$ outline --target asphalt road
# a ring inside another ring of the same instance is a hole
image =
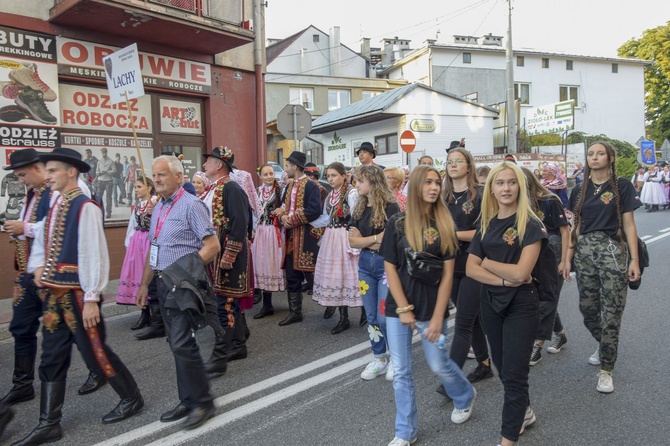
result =
[[[160,414],[178,403],[173,359],[165,340],[135,341],[129,329],[137,315],[122,315],[107,320],[110,343],[135,375],[147,404],[140,414],[116,425],[103,425],[99,419],[115,406],[118,398],[108,385],[95,394],[82,397],[75,393],[88,374],[76,349],[70,370],[62,423],[66,435],[58,445],[267,445],[385,445],[393,438],[395,410],[392,385],[381,377],[369,382],[360,379],[360,373],[371,357],[366,329],[357,326],[359,310],[351,311],[352,328],[337,336],[329,334],[337,319],[323,320],[321,307],[305,298],[305,322],[286,327],[276,326],[287,310],[285,296],[275,297],[276,315],[259,321],[250,318],[249,358],[231,364],[226,375],[211,382],[217,405],[216,417],[196,431],[180,431],[179,423],[165,424],[158,421]],[[670,246],[670,210],[649,214],[640,209],[636,213],[639,234],[648,240],[652,266],[645,272],[641,289],[628,294],[618,362],[614,374],[615,392],[606,396],[595,391],[598,369],[586,362],[597,346],[583,326],[577,305],[577,291],[574,282],[564,285],[559,309],[567,332],[568,344],[559,355],[543,354],[543,360],[530,370],[531,401],[539,421],[521,437],[520,445],[670,445],[670,429],[667,412],[668,386],[667,372],[670,343],[666,342],[667,290],[670,267],[664,255]],[[478,397],[471,420],[462,425],[453,425],[449,418],[453,405],[435,392],[437,382],[428,368],[419,345],[415,344],[415,380],[419,410],[419,445],[497,445],[499,434],[503,392],[497,377],[477,384]],[[25,436],[38,422],[39,400],[15,406],[17,417],[9,426],[1,443],[6,445]],[[12,364],[12,340],[0,342],[0,394],[9,390]],[[209,328],[197,335],[204,357],[208,358],[214,338]],[[475,367],[475,361],[466,362],[465,373]]]

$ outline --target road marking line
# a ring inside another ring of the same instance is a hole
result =
[[[646,243],[649,244],[664,238],[670,236],[670,232],[667,232],[663,234],[646,240]]]
[[[640,239],[643,240],[643,241],[653,237],[654,236],[648,235],[644,235],[646,236],[641,236]]]
[[[305,390],[349,372],[369,362],[371,357],[367,355],[348,362],[328,371],[288,387],[234,409],[234,416],[229,411],[215,417],[202,427],[193,431],[182,431],[156,441],[154,445],[177,444],[182,443],[188,439],[197,437],[238,419],[239,414],[250,409],[250,413],[260,410]],[[369,348],[371,344],[367,341],[291,370],[223,396],[214,399],[215,406],[219,408],[263,390],[312,371]],[[120,446],[134,442],[142,438],[154,435],[160,431],[173,426],[177,422],[165,423],[156,421],[96,444],[95,446]],[[452,318],[447,323],[448,329],[453,327],[456,319]],[[413,344],[420,340],[419,335],[414,335]],[[176,443],[166,443],[166,441],[176,441]],[[210,424],[216,427],[209,429]],[[179,440],[170,440],[174,438]],[[249,414],[245,413],[240,416]]]
[[[666,228],[659,230],[659,232],[663,232],[664,233],[670,231],[670,227]]]

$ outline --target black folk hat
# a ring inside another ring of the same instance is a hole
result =
[[[290,156],[285,160],[295,165],[299,166],[300,168],[304,169],[306,164],[306,154],[297,151],[293,151]]]
[[[27,148],[25,149],[19,150],[12,152],[9,156],[10,164],[2,168],[5,170],[12,170],[32,164],[40,161],[39,154],[35,149],[31,148]]]
[[[71,165],[77,168],[82,173],[88,172],[90,170],[91,166],[82,160],[82,157],[80,153],[73,149],[62,147],[57,147],[52,152],[39,154],[39,160],[44,163],[51,161],[60,161]]]
[[[233,172],[234,156],[231,149],[223,146],[219,146],[214,148],[211,153],[207,154],[203,154],[204,158],[212,157],[216,158],[224,162],[227,166],[230,172]]]
[[[446,149],[447,153],[451,150],[458,147],[465,148],[465,141],[463,140],[459,141],[451,141],[449,147]]]
[[[358,156],[360,151],[366,151],[371,153],[373,157],[373,159],[376,158],[376,151],[373,146],[372,143],[368,142],[363,142],[356,150],[356,155]]]

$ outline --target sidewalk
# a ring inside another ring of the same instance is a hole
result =
[[[140,310],[136,306],[128,305],[116,305],[116,300],[118,289],[119,279],[110,281],[103,293],[104,299],[102,309],[104,317],[109,317],[134,312]],[[0,341],[12,338],[8,327],[12,317],[12,299],[4,299],[0,301]]]

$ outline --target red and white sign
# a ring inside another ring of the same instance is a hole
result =
[[[207,94],[211,93],[211,66],[208,64],[170,57],[151,53],[139,52],[139,62],[145,87],[153,87]],[[62,75],[99,79],[106,79],[103,59],[120,48],[101,44],[57,37],[58,57],[58,72]]]
[[[400,145],[402,150],[407,153],[412,153],[416,146],[416,137],[411,130],[405,130],[400,137]]]
[[[126,102],[121,102],[117,104],[112,104],[108,91],[103,88],[93,88],[67,84],[60,84],[61,108],[61,126],[64,128],[97,130],[106,132],[110,131],[131,132],[132,130]],[[141,133],[152,133],[151,104],[151,98],[148,94],[139,98],[130,99],[129,102],[135,124],[136,132]]]
[[[195,134],[199,135],[203,133],[202,128],[202,119],[201,104],[199,103],[184,101],[179,101],[164,99],[160,99],[161,128],[161,132],[165,132],[185,134]]]

